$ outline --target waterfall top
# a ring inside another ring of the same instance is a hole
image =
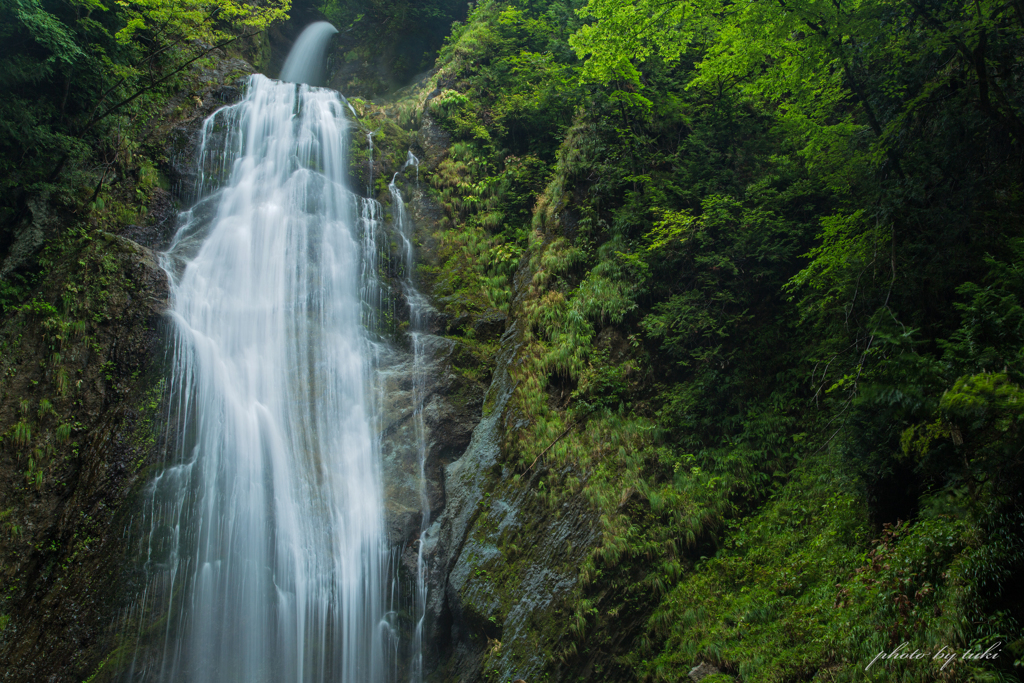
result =
[[[324,21],[319,21],[311,24],[305,28],[296,41],[291,50],[281,71],[280,80],[295,83],[302,83],[314,86],[322,86],[324,78],[324,55],[331,36],[339,32],[331,23]]]

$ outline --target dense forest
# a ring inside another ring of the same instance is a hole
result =
[[[419,263],[417,276],[448,321],[500,312],[517,334],[501,460],[515,482],[536,492],[535,515],[558,515],[570,500],[582,500],[599,522],[599,539],[582,562],[555,639],[543,645],[549,680],[681,681],[700,663],[715,670],[702,681],[900,680],[1017,681],[1024,666],[1024,241],[1024,6],[1019,0],[670,0],[483,0],[469,7],[444,0],[331,0],[320,6],[226,0],[0,0],[0,183],[0,306],[7,321],[35,319],[46,331],[43,359],[53,397],[5,416],[2,447],[21,499],[0,502],[0,531],[12,540],[22,533],[9,512],[58,482],[77,407],[66,346],[97,333],[105,300],[102,236],[142,224],[168,186],[164,120],[202,107],[183,95],[203,68],[228,54],[269,66],[273,40],[288,40],[287,12],[325,18],[342,30],[330,66],[355,104],[393,115],[394,141],[427,119],[448,137],[445,156],[423,179],[438,210],[433,259]],[[454,323],[445,332],[470,351],[465,372],[483,382],[491,375],[499,342]],[[42,295],[56,274],[89,260],[102,264],[48,299]],[[14,595],[14,570],[0,577],[0,590]],[[877,658],[902,648],[927,658]],[[10,539],[4,552],[30,552]]]

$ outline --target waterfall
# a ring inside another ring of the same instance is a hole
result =
[[[379,330],[379,315],[384,309],[386,302],[383,286],[378,277],[382,265],[383,253],[379,245],[383,237],[381,226],[381,206],[377,201],[370,199],[361,199],[359,221],[360,225],[362,258],[361,263],[361,278],[362,286],[361,299],[363,306],[363,324],[367,330],[375,331]]]
[[[402,241],[403,288],[409,306],[410,334],[413,353],[413,426],[417,452],[421,514],[420,535],[417,542],[417,551],[413,617],[415,625],[413,641],[411,645],[410,683],[423,683],[423,648],[427,595],[427,566],[424,552],[425,540],[424,536],[430,525],[430,508],[426,486],[426,473],[425,469],[427,454],[426,427],[423,414],[425,398],[424,326],[432,310],[425,298],[416,288],[413,281],[414,253],[412,238],[412,224],[406,212],[403,197],[396,183],[399,173],[395,173],[389,185],[395,230]],[[417,183],[419,161],[410,151],[402,170],[413,164],[417,170]]]
[[[375,207],[346,190],[346,117],[341,97],[333,91],[279,82],[255,74],[241,103],[220,110],[204,125],[201,168],[223,169],[221,176],[204,180],[206,197],[186,214],[163,264],[170,276],[175,340],[171,378],[171,418],[178,445],[150,486],[144,518],[149,528],[145,551],[149,586],[142,600],[151,616],[127,680],[202,683],[386,683],[394,679],[396,654],[391,561],[386,545],[373,391],[374,347],[365,330],[365,307],[377,306],[380,292],[374,251]],[[296,58],[294,51],[283,72],[300,82],[310,74]],[[312,27],[321,38],[330,35],[323,25]]]

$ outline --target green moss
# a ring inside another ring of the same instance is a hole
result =
[[[488,390],[485,396],[484,403],[482,409],[482,413],[484,417],[489,417],[493,412],[497,397],[497,390],[493,389]]]

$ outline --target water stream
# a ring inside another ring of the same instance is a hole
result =
[[[346,108],[337,92],[254,76],[241,103],[220,110],[204,124],[201,168],[215,170],[204,179],[203,198],[184,218],[163,263],[170,277],[175,338],[170,388],[176,447],[150,488],[142,524],[150,529],[146,549],[147,592],[141,601],[151,615],[126,680],[202,683],[387,683],[397,676],[396,594],[392,555],[386,544],[373,377],[377,348],[369,333],[382,300],[376,260],[379,204],[356,196],[344,186],[348,162]],[[298,65],[290,79],[303,82],[318,76]],[[334,29],[315,28],[324,41]]]

